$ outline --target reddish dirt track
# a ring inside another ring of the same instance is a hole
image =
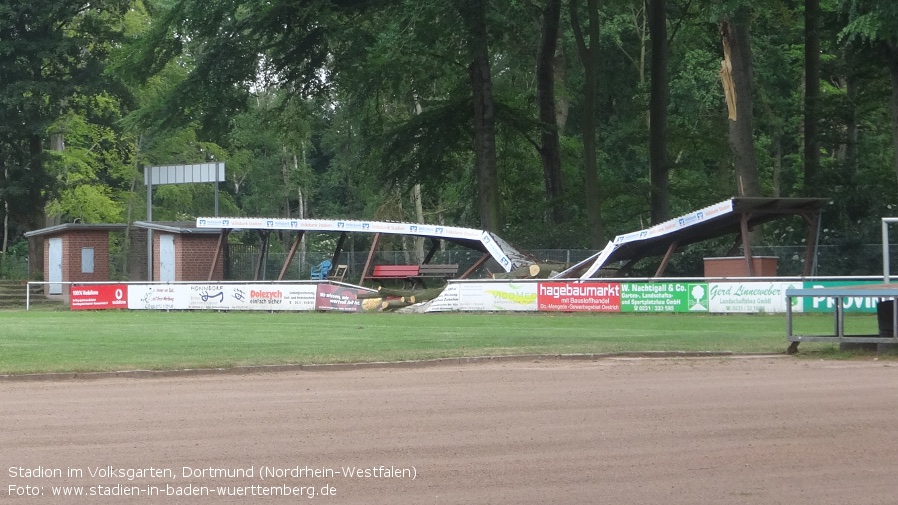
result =
[[[826,362],[786,358],[621,359],[590,361],[507,362],[415,368],[144,379],[113,379],[49,382],[0,382],[0,504],[83,503],[169,503],[486,504],[894,504],[898,499],[898,363],[892,361]],[[333,488],[336,496],[215,496],[215,486],[239,486],[248,494],[308,486]],[[414,469],[416,478],[353,478],[341,476],[342,467],[381,468]],[[334,475],[259,479],[262,467],[334,469]],[[83,486],[83,492],[139,490],[142,496],[52,497],[52,486]],[[253,469],[253,477],[182,477],[183,469]],[[128,468],[171,469],[171,477],[127,477]],[[211,490],[209,496],[163,496],[188,487]],[[111,466],[124,476],[91,477],[90,468]],[[26,485],[43,492],[42,496],[16,496]],[[42,474],[60,469],[62,477],[27,476],[39,467]],[[83,476],[67,476],[69,468],[83,470]],[[145,496],[150,488],[160,489],[161,496]]]

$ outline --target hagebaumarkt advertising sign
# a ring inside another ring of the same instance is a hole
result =
[[[845,312],[863,312],[876,313],[877,298],[873,297],[843,297],[843,307]],[[804,312],[832,312],[834,309],[834,299],[830,297],[822,296],[818,297],[802,297],[800,298]],[[804,282],[803,289],[852,286],[872,284],[876,284],[881,283],[876,281],[821,281],[817,282]]]
[[[625,283],[621,285],[621,312],[707,312],[709,307],[708,298],[708,285],[704,283],[670,283],[659,282],[655,283]]]
[[[789,288],[801,287],[802,282],[734,282],[732,283],[713,283],[709,284],[710,300],[710,311],[716,313],[786,313],[786,305],[785,290]],[[793,310],[800,311],[800,307],[795,306]]]
[[[537,302],[539,311],[566,311],[617,312],[621,311],[621,283],[604,283],[590,282],[586,283],[548,282],[539,282]]]

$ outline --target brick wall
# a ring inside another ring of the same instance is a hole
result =
[[[218,243],[218,235],[200,235],[174,234],[175,258],[175,280],[180,281],[206,281],[209,277],[209,271]],[[165,233],[157,231],[153,235],[154,275],[154,280],[159,280],[160,264],[160,241],[159,237]],[[224,280],[224,263],[220,258],[213,273],[212,280]]]
[[[85,230],[83,231],[75,231],[63,235],[63,280],[76,282],[81,281],[109,281],[109,232],[100,230]],[[82,248],[94,248],[94,273],[82,273]]]
[[[147,232],[144,228],[131,228],[128,256],[128,267],[127,278],[131,281],[147,281]]]
[[[72,230],[61,233],[44,237],[44,263],[45,281],[50,281],[50,239],[57,238],[62,239],[62,255],[61,282],[101,282],[109,280],[110,256],[110,245],[109,232],[104,230]],[[82,272],[82,248],[94,248],[94,269],[93,273]],[[68,299],[69,293],[69,286],[63,285],[63,298]],[[49,294],[49,287],[45,285],[44,290],[45,294]]]
[[[180,243],[176,237],[176,249],[182,253],[178,264],[181,280],[207,280],[212,261],[218,244],[219,235],[180,235]],[[212,276],[212,280],[224,280],[223,260],[219,258]]]
[[[75,231],[52,236],[44,237],[44,252],[45,280],[49,280],[49,259],[50,247],[49,242],[51,238],[62,238],[62,282],[95,281],[109,281],[109,234],[105,231]],[[81,250],[85,247],[94,247],[94,273],[81,273]]]

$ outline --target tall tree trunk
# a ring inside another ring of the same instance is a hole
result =
[[[567,58],[564,50],[564,46],[560,45],[554,59],[553,65],[554,75],[554,81],[557,89],[565,90],[567,83]],[[556,115],[556,124],[560,133],[564,132],[568,120],[570,105],[570,100],[567,92],[556,93],[555,99]]]
[[[820,0],[805,0],[805,47],[804,56],[805,78],[804,115],[804,195],[809,196],[816,196],[820,188],[819,179],[820,159],[818,133],[820,109],[820,46],[818,29],[820,14]]]
[[[474,114],[474,132],[475,171],[478,185],[478,204],[482,229],[495,232],[501,228],[501,220],[495,140],[495,108],[492,85],[486,18],[486,0],[461,0],[459,11],[467,26],[469,39],[468,44],[471,61],[468,68],[473,100]]]
[[[648,22],[651,38],[651,75],[649,145],[650,169],[650,203],[652,224],[658,224],[669,219],[669,173],[667,147],[667,113],[669,90],[667,65],[668,53],[666,18],[666,0],[647,0]]]
[[[561,166],[560,145],[555,105],[554,62],[558,38],[561,7],[561,0],[547,0],[543,13],[542,32],[536,67],[537,97],[542,125],[540,155],[544,173],[544,181],[546,194],[551,210],[551,221],[556,224],[564,222],[563,185]]]
[[[298,204],[297,215],[298,219],[305,219],[307,214],[307,202],[300,182],[297,186],[297,192]],[[298,260],[300,278],[303,278],[305,271],[305,263],[307,254],[307,242],[305,233],[300,241],[299,254],[299,262]],[[305,141],[301,141],[301,146],[303,161],[303,166],[305,166],[306,155],[305,150]],[[299,162],[295,152],[293,152],[293,160],[294,170],[299,170]]]
[[[0,248],[0,259],[5,259],[8,248],[8,244],[9,232],[8,228],[9,224],[9,204],[7,200],[3,198],[3,212],[4,216],[3,225],[3,231],[2,248]],[[4,181],[8,180],[9,176],[8,168],[4,164],[3,169],[4,175]],[[0,160],[0,164],[3,164],[2,158]]]
[[[898,46],[889,43],[887,47],[888,51],[888,64],[890,73],[891,87],[891,110],[893,147],[893,165],[896,176],[896,180],[898,180]]]
[[[572,28],[577,44],[579,58],[585,71],[583,116],[582,123],[583,153],[583,177],[590,245],[593,249],[605,246],[604,233],[604,223],[601,210],[602,196],[598,171],[596,137],[596,119],[599,59],[598,54],[600,30],[599,17],[600,0],[587,0],[589,45],[587,45],[581,27],[578,14],[578,0],[572,0],[570,7]]]
[[[287,146],[283,145],[282,147],[281,164],[282,173],[283,191],[284,217],[290,219],[291,215],[290,206],[290,197],[288,191],[290,186],[289,181],[289,167],[290,155],[288,152]],[[295,160],[295,154],[292,158]]]
[[[420,223],[424,223],[424,218],[422,192],[422,188],[420,183],[416,183],[412,188],[411,195],[415,211],[416,222]],[[415,249],[417,256],[417,262],[422,262],[425,256],[424,251],[424,237],[417,237],[415,240]],[[415,108],[415,114],[419,115],[424,112],[417,95],[414,96]]]
[[[731,83],[732,106],[729,127],[729,139],[735,168],[738,196],[751,197],[761,196],[761,191],[753,139],[753,129],[752,60],[749,35],[747,23],[743,18],[729,18],[721,20],[719,24],[721,32],[725,63],[730,69],[730,83],[724,82],[725,87]]]
[[[775,129],[773,141],[773,149],[774,153],[773,158],[773,179],[772,183],[773,189],[773,196],[777,198],[781,196],[782,176],[783,149],[782,140],[782,129],[778,125]]]
[[[412,188],[411,193],[412,201],[414,206],[416,222],[420,223],[424,223],[424,217],[422,197],[422,189],[420,184],[415,184]],[[424,237],[416,237],[414,244],[414,248],[417,258],[416,262],[418,263],[422,262],[425,257],[424,246],[425,241]]]
[[[846,168],[851,172],[852,178],[856,177],[858,173],[858,150],[859,128],[859,119],[857,103],[858,97],[858,80],[850,62],[849,65],[849,75],[845,78],[846,93],[848,100],[848,116],[846,128],[846,138],[845,161]]]
[[[0,250],[1,255],[0,257],[5,258],[8,250],[9,230],[9,208],[8,201],[4,200],[3,202],[4,208],[3,233],[2,246],[2,250]]]
[[[23,224],[26,231],[32,231],[46,227],[46,213],[45,209],[46,199],[42,193],[43,185],[39,183],[44,180],[46,176],[44,172],[42,139],[38,134],[31,134],[29,138],[29,167],[30,175],[34,182],[28,186],[31,193],[31,207],[27,209]],[[29,238],[29,279],[44,279],[44,238],[39,236]]]

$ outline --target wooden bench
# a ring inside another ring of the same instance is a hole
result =
[[[419,265],[376,265],[371,276],[372,279],[408,279],[416,277],[419,275]]]
[[[459,264],[423,264],[418,267],[419,269],[418,275],[422,277],[442,277],[444,278],[453,277],[458,274]]]

